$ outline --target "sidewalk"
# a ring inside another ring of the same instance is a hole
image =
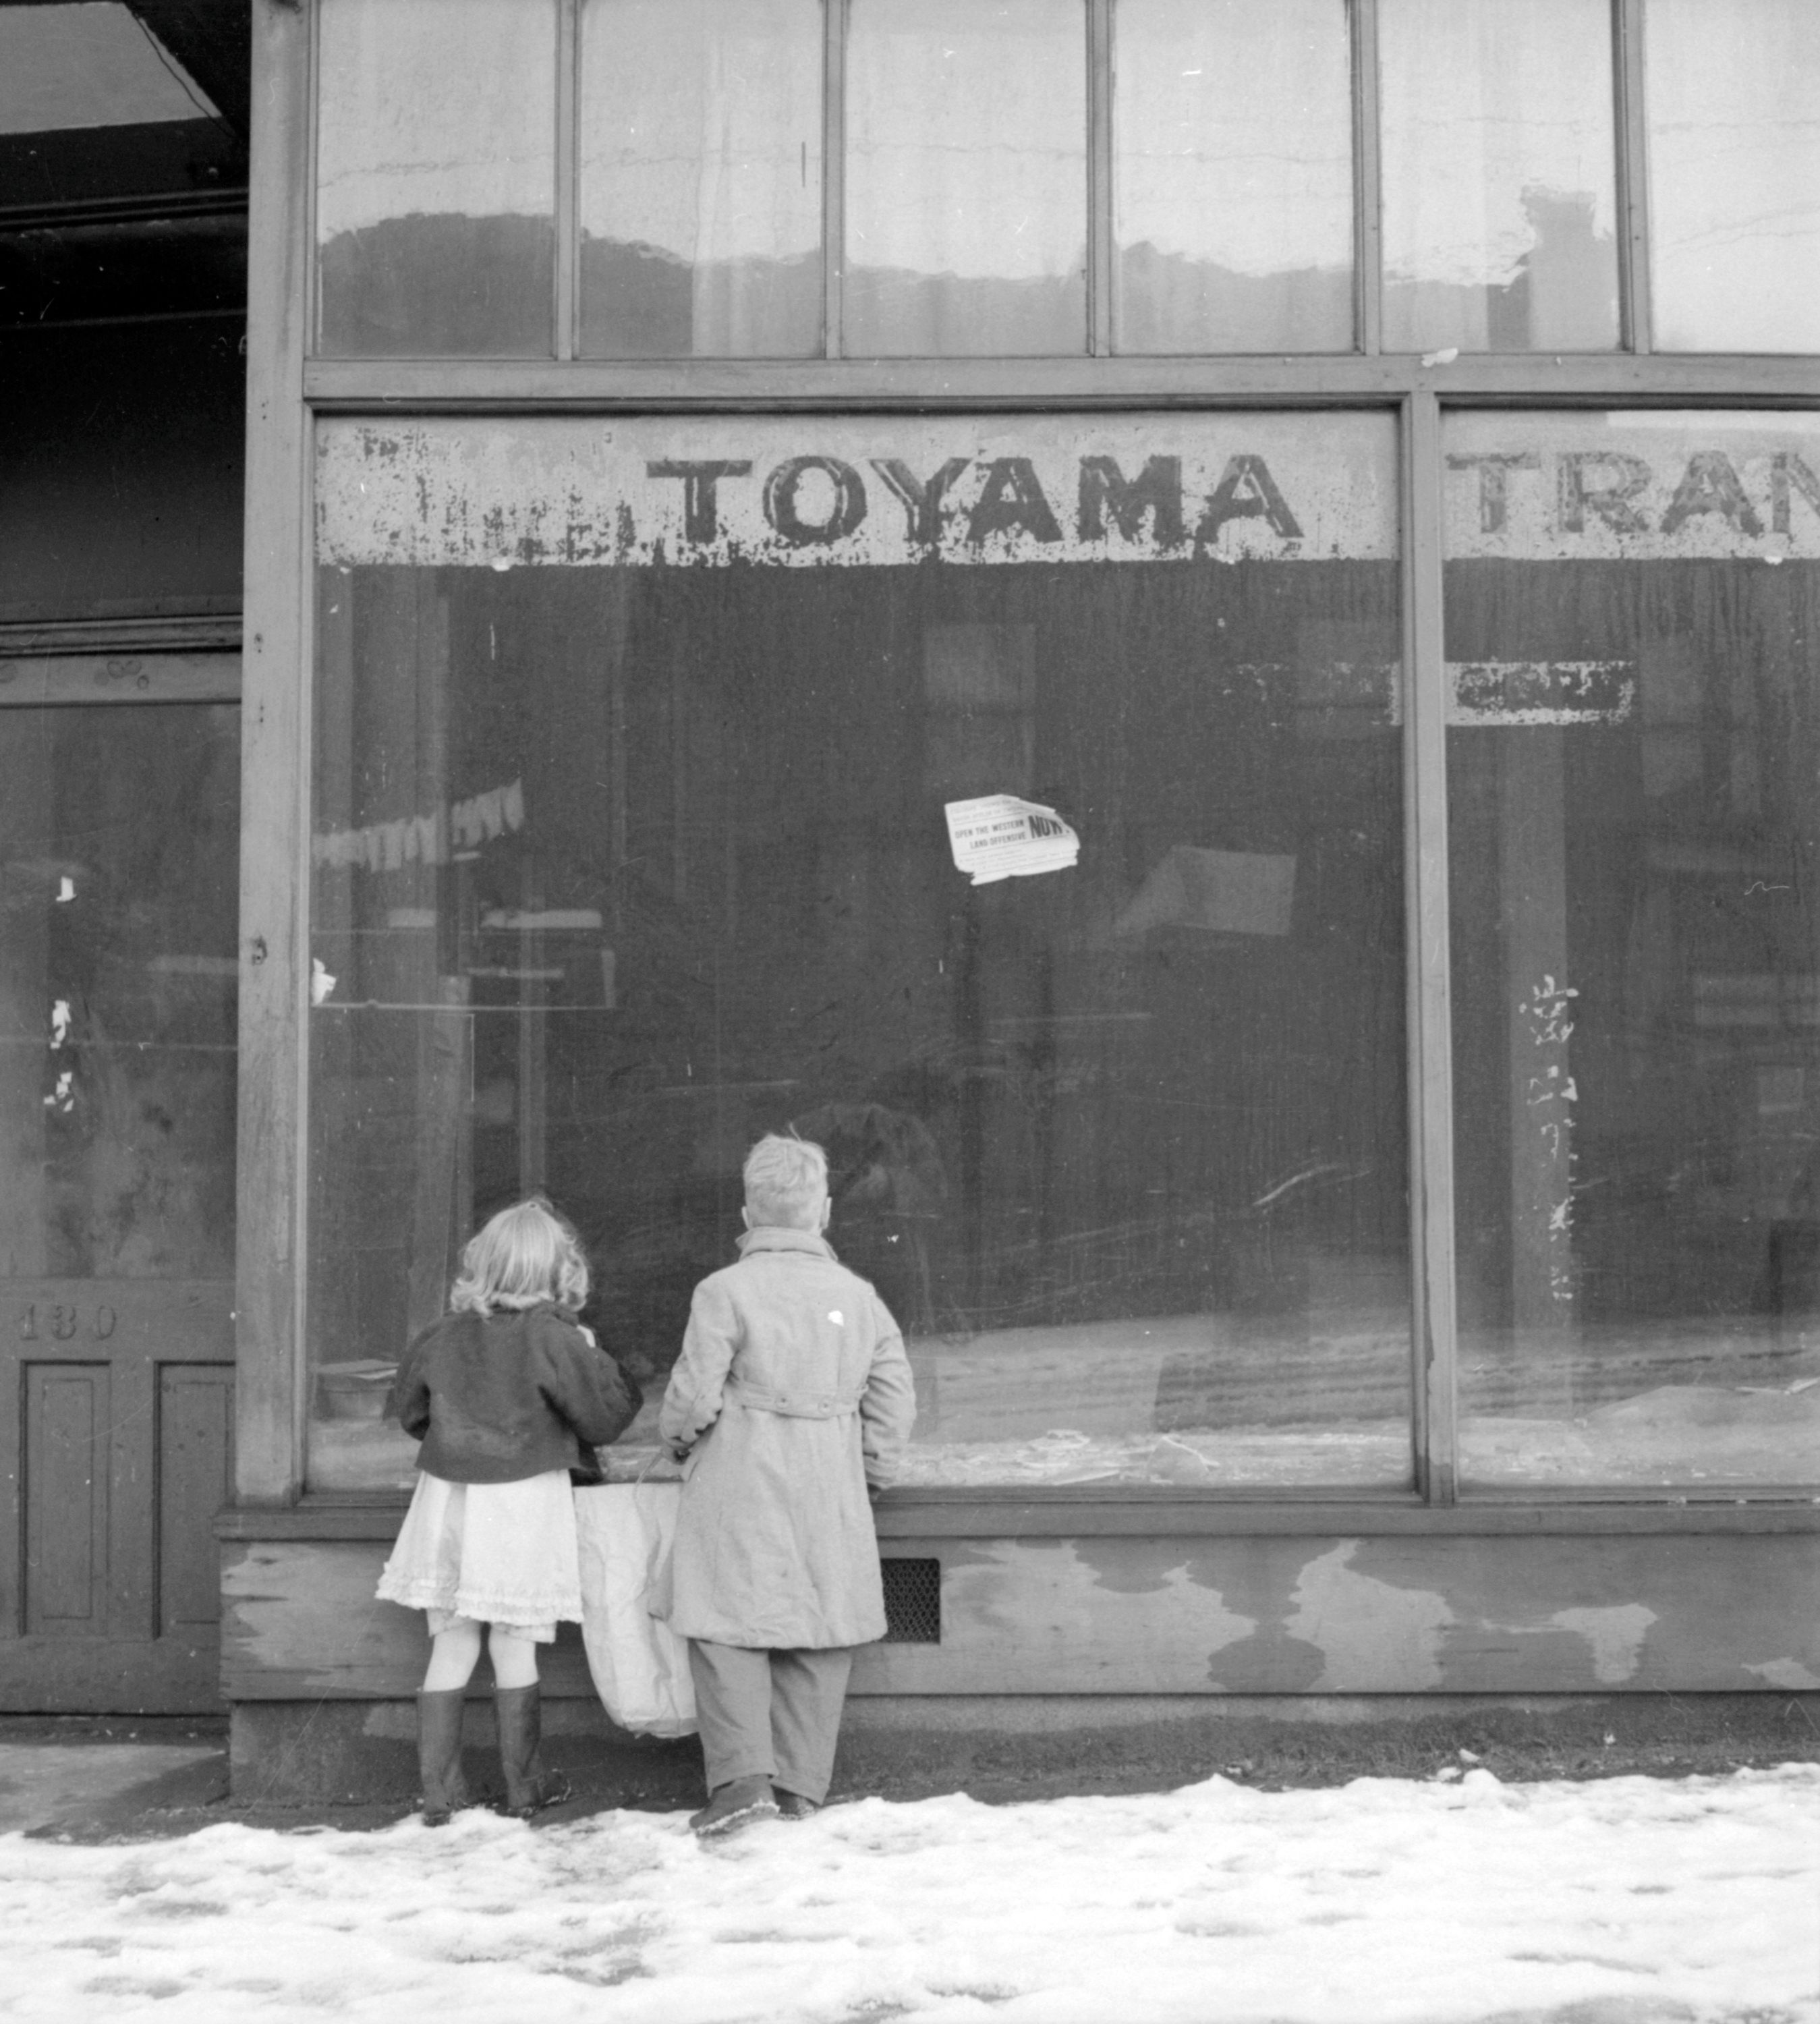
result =
[[[225,1815],[229,1789],[225,1719],[154,1718],[0,1718],[0,1833],[65,1834],[82,1839],[126,1839],[187,1832]]]
[[[1543,1714],[1509,1705],[1409,1720],[1335,1722],[1192,1718],[1105,1731],[1026,1729],[947,1737],[880,1725],[851,1724],[837,1769],[836,1793],[906,1802],[963,1793],[991,1805],[1176,1791],[1216,1775],[1261,1793],[1333,1788],[1362,1777],[1430,1782],[1481,1768],[1507,1785],[1642,1775],[1669,1780],[1820,1761],[1820,1706],[1807,1696],[1587,1697],[1584,1705]],[[0,1832],[81,1842],[172,1839],[220,1823],[273,1828],[383,1829],[412,1815],[408,1788],[301,1806],[230,1797],[225,1717],[0,1717]],[[540,1823],[551,1827],[620,1810],[668,1815],[701,1803],[699,1760],[694,1743],[614,1744],[604,1736],[562,1732],[546,1736],[545,1759],[569,1772],[576,1797]],[[470,1773],[489,1774],[491,1753],[470,1738]]]

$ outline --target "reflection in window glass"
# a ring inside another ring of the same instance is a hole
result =
[[[1498,414],[1456,417],[1449,438],[1446,637],[1453,688],[1449,746],[1463,1472],[1478,1483],[1812,1483],[1820,1477],[1820,897],[1815,781],[1820,775],[1820,438],[1812,416],[1626,416],[1602,422]]]
[[[1386,350],[1418,350],[1450,346],[1478,351],[1612,349],[1618,341],[1610,7],[1599,0],[1382,0],[1379,13],[1382,134],[1383,343]]]
[[[239,710],[232,705],[164,705],[0,710],[0,1276],[24,1278],[232,1278],[233,1266],[238,880]]]
[[[1114,192],[1116,253],[1115,348],[1126,353],[1345,350],[1353,343],[1351,110],[1349,31],[1344,0],[1295,0],[1263,9],[1248,0],[1119,0],[1115,18]]]
[[[1663,349],[1781,352],[1820,351],[1820,11],[1808,0],[1732,0],[1722,9],[1698,0],[1650,0],[1645,13],[1646,101],[1649,123],[1652,302],[1656,345]]]
[[[320,9],[317,164],[318,345],[325,354],[360,356],[547,356],[552,350],[555,86],[555,0],[323,0]]]
[[[619,1463],[635,1467],[699,1278],[733,1255],[743,1154],[762,1131],[793,1127],[829,1150],[837,1250],[879,1287],[909,1337],[921,1407],[910,1476],[923,1483],[1408,1483],[1409,1388],[1401,816],[1393,434],[1382,418],[621,420],[606,446],[588,423],[329,424],[323,440],[312,948],[329,985],[311,1014],[310,1339],[318,1366],[310,1478],[320,1488],[408,1481],[413,1446],[378,1417],[387,1366],[445,1301],[454,1245],[503,1201],[543,1186],[584,1232],[599,1285],[591,1316],[651,1402]],[[1051,808],[1078,837],[1078,861],[975,886],[957,865],[947,812],[994,794]]]
[[[822,9],[814,0],[590,0],[583,21],[580,196],[582,350],[606,357],[802,357],[821,349]]]
[[[1078,354],[1086,350],[1086,15],[1080,0],[851,0],[848,53],[844,351],[853,356]]]

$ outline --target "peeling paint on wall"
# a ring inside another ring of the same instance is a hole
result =
[[[1793,1658],[1784,1658],[1769,1662],[1745,1665],[1743,1670],[1758,1676],[1773,1687],[1793,1691],[1820,1689],[1820,1675]]]
[[[1129,1653],[1152,1643],[1165,1622],[1170,1645],[1185,1644],[1212,1656],[1254,1635],[1258,1620],[1231,1610],[1220,1592],[1197,1580],[1185,1560],[1158,1570],[1141,1589],[1111,1586],[1075,1541],[1035,1543],[998,1541],[982,1542],[965,1560],[947,1568],[943,1588],[943,1616],[976,1622],[1020,1644],[1106,1646]]]
[[[1594,1678],[1602,1685],[1620,1685],[1631,1680],[1639,1670],[1645,1635],[1657,1619],[1656,1612],[1638,1604],[1600,1608],[1578,1608],[1557,1612],[1548,1619],[1551,1624],[1585,1637],[1591,1648]]]
[[[1354,1540],[1342,1542],[1304,1566],[1296,1584],[1287,1627],[1293,1634],[1320,1648],[1327,1661],[1313,1691],[1368,1691],[1389,1680],[1401,1681],[1404,1692],[1438,1687],[1445,1676],[1441,1656],[1444,1634],[1456,1620],[1454,1610],[1439,1593],[1401,1586],[1355,1571],[1352,1566],[1362,1543]]]
[[[874,1645],[858,1655],[856,1693],[1336,1693],[1812,1691],[1820,1688],[1820,1534],[1624,1537],[1143,1538],[890,1540],[888,1551],[939,1553],[943,1566],[941,1643]],[[224,1565],[223,1678],[229,1699],[409,1694],[420,1681],[424,1649],[420,1616],[372,1598],[386,1546],[376,1542],[261,1543],[229,1548]],[[551,1693],[588,1692],[580,1647],[566,1631],[545,1670]]]

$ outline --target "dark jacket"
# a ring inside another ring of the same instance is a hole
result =
[[[524,1311],[449,1314],[423,1333],[410,1344],[394,1380],[386,1407],[410,1436],[421,1439],[419,1468],[452,1483],[489,1483],[519,1481],[556,1469],[569,1469],[586,1482],[600,1480],[591,1449],[613,1441],[634,1419],[642,1395],[608,1354],[594,1345],[567,1310],[548,1302]]]

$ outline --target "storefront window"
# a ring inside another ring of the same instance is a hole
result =
[[[1248,0],[1119,0],[1115,17],[1114,204],[1116,252],[1115,346],[1125,353],[1347,351],[1353,343],[1353,168],[1349,41],[1345,0],[1300,0],[1262,9]]]
[[[1447,616],[1463,1475],[1476,1484],[1815,1483],[1820,1472],[1820,892],[1815,783],[1820,776],[1820,430],[1812,416],[1629,414],[1600,420],[1490,413],[1455,417],[1448,434]]]
[[[326,1489],[408,1482],[414,1447],[378,1416],[391,1364],[444,1302],[454,1248],[477,1219],[526,1189],[547,1189],[583,1230],[599,1281],[591,1318],[647,1389],[626,1454],[644,1454],[696,1279],[732,1256],[743,1153],[759,1133],[793,1126],[829,1150],[839,1252],[877,1285],[909,1337],[921,1407],[910,1480],[926,1483],[1408,1484],[1410,1404],[1397,482],[1387,417],[1220,416],[332,422],[320,434],[310,1080],[312,1483]],[[970,839],[988,797],[1025,833],[1007,876],[974,882]]]
[[[556,9],[553,0],[320,0],[317,196],[319,350],[331,356],[548,357],[553,348]]]
[[[1383,343],[1386,350],[1609,350],[1618,343],[1611,23],[1607,0],[1379,0],[1379,16],[1382,133]]]
[[[590,0],[583,18],[579,202],[583,354],[613,357],[804,357],[822,349],[822,24],[820,0]]]
[[[1086,348],[1086,20],[1081,0],[851,0],[848,47],[844,350],[851,356],[1080,354]]]
[[[0,1281],[21,1282],[231,1280],[233,1272],[239,709],[233,705],[86,706],[0,710]],[[66,1285],[9,1287],[22,1338],[96,1345],[112,1337],[115,1308],[74,1300]]]
[[[1721,9],[1699,0],[1648,0],[1645,16],[1653,302],[1656,343],[1661,349],[1774,353],[1820,351],[1820,12],[1807,0],[1735,0]]]

